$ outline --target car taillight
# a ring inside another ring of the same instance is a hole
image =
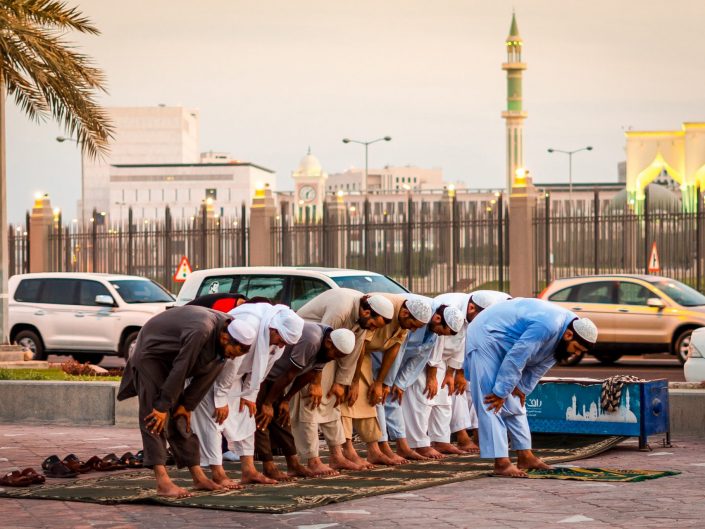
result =
[[[538,296],[539,299],[544,299],[544,295],[548,289],[548,287],[545,287],[540,293]]]

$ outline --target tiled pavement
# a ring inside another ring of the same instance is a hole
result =
[[[61,501],[0,499],[0,526],[6,529],[43,527],[55,529],[74,528],[166,528],[170,529],[219,527],[336,529],[373,527],[378,528],[396,527],[434,529],[449,527],[500,528],[566,527],[705,528],[705,440],[697,438],[676,438],[671,448],[658,447],[659,439],[653,438],[654,451],[647,453],[638,451],[635,440],[592,459],[583,461],[580,465],[619,468],[680,470],[682,475],[637,483],[611,483],[546,480],[517,480],[488,478],[440,486],[407,493],[373,497],[284,515],[254,514],[171,507],[127,505],[108,506]],[[139,432],[130,429],[8,425],[0,425],[0,473],[33,465],[37,470],[45,456],[56,453],[62,457],[71,452],[83,457],[111,452],[122,453],[139,449]]]

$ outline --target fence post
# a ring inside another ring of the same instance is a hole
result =
[[[241,237],[240,241],[241,243],[241,253],[242,259],[241,266],[247,266],[249,262],[248,259],[248,247],[247,224],[247,209],[246,204],[243,200],[241,207],[241,217],[240,221]]]
[[[701,235],[702,225],[701,221],[702,211],[702,201],[701,190],[698,185],[696,188],[696,287],[698,291],[702,291],[702,254]]]
[[[650,231],[649,206],[649,190],[648,185],[645,187],[644,210],[644,262],[644,273],[648,275],[649,273],[649,243],[651,235]]]
[[[407,281],[407,288],[413,292],[413,233],[413,201],[409,192],[407,200],[406,231],[405,249]]]
[[[91,266],[88,271],[95,273],[99,271],[97,264],[98,251],[97,250],[97,211],[94,207],[92,214],[91,231]]]
[[[271,230],[276,214],[276,209],[271,190],[267,185],[265,188],[256,190],[252,203],[250,211],[249,246],[249,266],[267,266],[272,264],[272,241]]]
[[[551,196],[549,192],[545,192],[544,222],[545,234],[544,233],[545,243],[545,277],[546,287],[550,284],[552,279],[551,260],[551,251],[552,247],[551,242]]]
[[[208,208],[205,202],[201,209],[201,224],[200,228],[201,234],[201,247],[200,264],[199,269],[205,269],[209,268],[208,263],[208,234],[207,230],[208,226]]]
[[[496,194],[497,198],[497,226],[498,248],[498,291],[504,291],[504,233],[503,229],[504,217],[504,212],[503,193],[500,192]]]
[[[287,211],[288,202],[282,201],[280,205],[280,235],[281,239],[280,243],[281,253],[281,265],[286,267],[290,265],[289,235]]]
[[[537,266],[534,227],[534,217],[536,209],[538,192],[527,175],[524,182],[519,185],[515,182],[511,190],[509,201],[509,215],[510,219],[509,234],[509,245],[511,249],[509,264],[509,282],[510,292],[513,297],[532,297],[535,293],[535,281],[537,277],[536,266]]]
[[[451,259],[451,278],[452,284],[451,291],[456,290],[457,280],[458,282],[457,273],[457,263],[459,255],[459,221],[457,197],[455,192],[453,190],[451,200],[451,253],[450,251]]]
[[[366,195],[364,202],[363,213],[363,217],[364,245],[363,249],[364,253],[364,261],[366,270],[371,270],[371,258],[370,235],[370,203]]]
[[[30,241],[30,261],[29,272],[47,272],[51,270],[50,251],[49,253],[50,241],[50,234],[53,222],[53,213],[49,197],[45,194],[43,197],[36,199],[29,220],[29,230],[28,241]]]
[[[128,233],[127,256],[127,275],[134,275],[133,256],[133,211],[131,206],[128,210]]]
[[[600,236],[600,207],[599,190],[596,189],[594,193],[594,263],[594,274],[599,274],[599,258]]]
[[[25,254],[25,263],[23,271],[24,273],[28,273],[30,271],[31,259],[31,245],[30,241],[31,235],[31,219],[29,211],[26,211],[25,222],[26,235],[25,239],[26,243]]]
[[[172,220],[169,206],[165,206],[164,234],[164,270],[163,274],[164,282],[164,286],[173,286],[173,276],[171,272],[172,254],[171,246],[172,230]]]

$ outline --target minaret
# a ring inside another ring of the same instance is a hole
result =
[[[507,71],[507,106],[506,111],[502,112],[502,116],[506,121],[507,168],[506,181],[507,190],[510,192],[516,176],[516,169],[524,167],[523,158],[523,123],[528,114],[522,110],[522,72],[528,67],[522,61],[521,55],[522,47],[522,40],[519,33],[515,15],[513,12],[509,35],[506,40],[507,62],[502,65],[502,69]]]

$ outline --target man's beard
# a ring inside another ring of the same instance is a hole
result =
[[[557,362],[561,362],[566,360],[572,356],[572,353],[568,353],[568,343],[564,340],[560,340],[559,344],[555,347],[554,356]]]
[[[358,321],[357,322],[360,327],[367,330],[370,328],[369,323],[372,318],[370,317],[359,317]]]

